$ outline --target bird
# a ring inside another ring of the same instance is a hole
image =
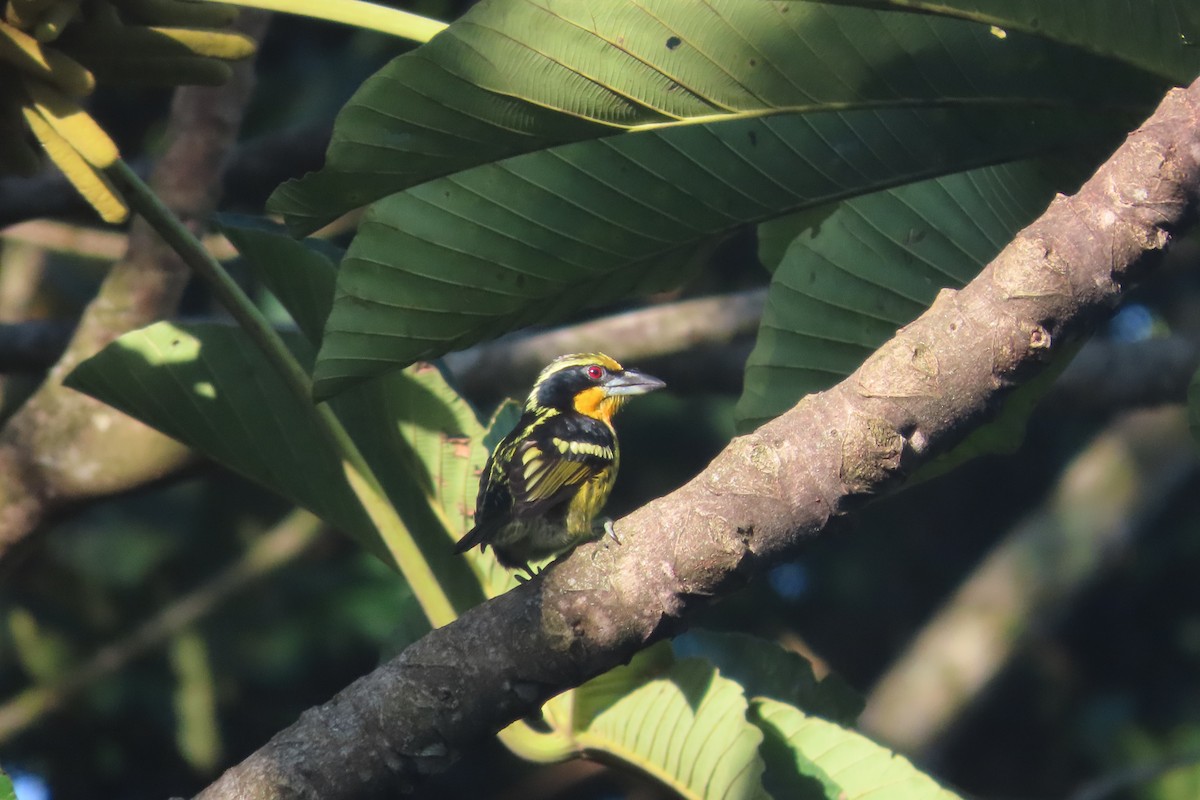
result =
[[[575,353],[555,358],[536,378],[515,428],[493,449],[481,475],[473,528],[456,543],[455,552],[460,554],[478,545],[482,550],[490,545],[498,562],[510,570],[522,569],[532,578],[529,562],[555,556],[599,535],[594,524],[614,485],[621,456],[612,417],[629,397],[663,389],[665,382],[638,370],[625,368],[603,353]],[[610,520],[602,527],[616,540]]]

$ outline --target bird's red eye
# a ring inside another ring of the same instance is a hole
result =
[[[604,374],[604,369],[598,365],[591,365],[586,368],[586,373],[589,378],[593,380],[600,380]]]

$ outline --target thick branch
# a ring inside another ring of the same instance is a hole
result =
[[[1060,197],[965,289],[942,292],[927,313],[903,329],[837,388],[808,398],[754,434],[738,438],[688,485],[621,520],[621,547],[603,541],[585,546],[535,580],[470,611],[454,623],[433,632],[281,733],[199,795],[204,798],[357,798],[387,796],[450,764],[463,748],[537,708],[546,698],[629,659],[637,650],[680,629],[689,612],[741,583],[873,496],[881,494],[978,425],[1011,386],[1039,370],[1064,341],[1088,328],[1154,261],[1173,233],[1194,217],[1200,197],[1200,80],[1188,90],[1171,91],[1155,114],[1074,197]]]

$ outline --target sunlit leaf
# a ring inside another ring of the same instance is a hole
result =
[[[855,800],[885,797],[889,800],[959,800],[957,795],[942,787],[932,778],[918,770],[906,759],[871,741],[860,733],[814,716],[809,716],[789,705],[770,699],[755,699],[754,715],[767,737],[769,750],[786,754],[794,771],[789,779],[776,774],[782,770],[773,770],[773,777],[789,786],[788,796],[809,795],[814,781],[821,785],[828,800]]]
[[[375,554],[391,564],[388,548],[380,541],[346,481],[339,456],[323,433],[313,406],[296,400],[271,364],[240,330],[219,323],[183,326],[162,322],[124,335],[78,367],[66,380],[67,385],[85,392],[183,442],[207,456],[301,505],[357,539]],[[301,361],[311,359],[311,348],[294,336],[289,341]]]
[[[768,797],[760,784],[763,764],[757,750],[763,734],[746,719],[748,704],[739,685],[721,676],[714,667],[699,658],[676,662],[665,674],[641,685],[600,711],[575,738],[583,750],[609,753],[659,779],[685,798],[730,798],[748,799]]]

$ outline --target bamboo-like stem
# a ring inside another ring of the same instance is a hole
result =
[[[222,3],[306,16],[327,21],[349,25],[423,43],[447,27],[446,23],[398,9],[357,0],[213,0]]]
[[[295,398],[305,404],[312,404],[310,376],[292,354],[278,333],[213,256],[122,159],[104,171],[124,192],[131,207],[145,219],[181,257],[183,261],[209,284],[219,300],[274,366]],[[350,483],[376,527],[400,572],[412,588],[430,623],[436,628],[448,623],[457,617],[455,609],[407,527],[387,500],[381,484],[338,418],[326,403],[315,405],[316,417],[335,450],[341,457]],[[429,503],[436,513],[441,512],[435,503]],[[440,514],[439,521],[445,524],[445,514]]]

